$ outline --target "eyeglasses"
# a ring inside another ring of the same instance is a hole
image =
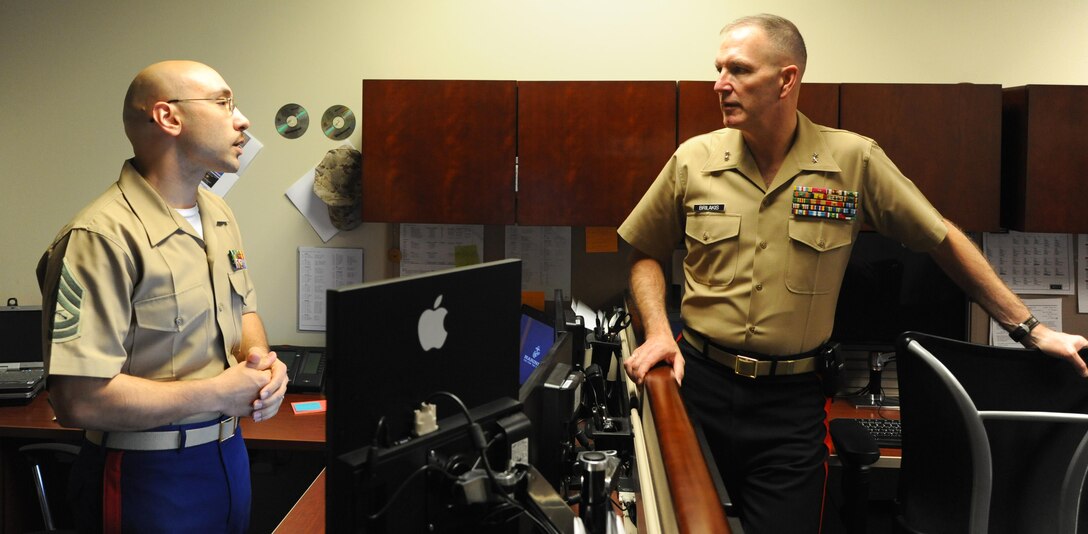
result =
[[[233,96],[226,97],[206,98],[171,99],[164,102],[169,104],[189,102],[200,101],[210,101],[226,108],[229,114],[233,114],[235,107]],[[155,122],[152,117],[148,122]]]

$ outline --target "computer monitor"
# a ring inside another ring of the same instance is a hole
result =
[[[570,473],[566,467],[573,459],[573,440],[575,421],[581,401],[582,374],[572,369],[570,362],[572,357],[573,335],[568,332],[560,332],[554,343],[550,344],[540,364],[521,386],[518,397],[532,425],[529,442],[529,461],[556,490],[560,490],[563,478]]]
[[[0,364],[27,364],[36,362],[39,368],[43,360],[42,333],[42,310],[40,306],[12,306],[0,307],[0,339],[4,340],[5,346],[0,357]]]
[[[470,408],[504,397],[517,398],[518,390],[519,311],[521,302],[521,261],[513,259],[333,289],[327,292],[326,347],[327,444],[328,464],[326,519],[329,532],[344,532],[347,525],[339,523],[351,517],[350,498],[346,493],[352,482],[335,460],[340,455],[376,441],[387,447],[408,437],[413,427],[412,410],[436,391],[453,392]],[[439,419],[454,414],[458,408],[446,399],[436,399]]]
[[[519,384],[524,384],[533,372],[539,365],[556,339],[556,331],[555,326],[547,321],[544,313],[523,303],[520,322],[519,365]]]
[[[861,232],[857,237],[844,278],[837,306],[832,341],[839,342],[846,350],[892,352],[899,333],[913,330],[961,340],[968,339],[968,298],[927,254],[914,252],[895,241],[874,232]]]

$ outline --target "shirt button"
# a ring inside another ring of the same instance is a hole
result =
[[[754,288],[758,291],[762,291],[763,289],[763,287],[761,283],[757,283]]]
[[[818,242],[818,247],[821,248],[825,248],[826,244],[824,243],[826,242],[821,240],[821,241]]]
[[[749,326],[748,329],[749,332],[753,334],[757,333],[756,332],[756,327],[754,326]]]
[[[760,249],[766,249],[768,245],[767,242],[763,241],[760,241],[758,245]]]
[[[220,303],[218,305],[218,311],[222,312],[225,308],[224,304]]]
[[[183,318],[179,317],[178,316],[175,320],[175,325],[177,326],[181,326],[183,323]]]
[[[702,237],[704,241],[709,239],[709,234],[706,232],[705,231]]]

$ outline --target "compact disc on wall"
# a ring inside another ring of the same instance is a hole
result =
[[[284,137],[290,139],[294,139],[299,137],[304,134],[308,127],[308,113],[304,107],[294,103],[289,103],[280,108],[275,117],[275,123],[278,133]]]
[[[355,125],[354,115],[350,109],[342,105],[335,105],[328,108],[322,116],[321,125],[323,131],[326,136],[333,140],[343,140],[349,137],[353,132]]]

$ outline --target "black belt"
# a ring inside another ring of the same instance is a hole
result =
[[[775,357],[759,357],[738,354],[715,344],[697,332],[684,328],[682,335],[693,347],[706,357],[731,369],[738,375],[753,378],[760,376],[771,376],[794,375],[812,372],[817,369],[817,357],[815,351],[793,356]]]

